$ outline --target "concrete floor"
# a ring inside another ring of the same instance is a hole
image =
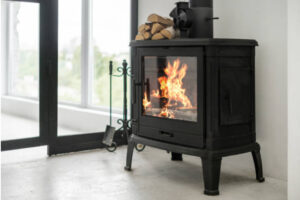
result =
[[[147,147],[144,152],[138,153],[134,151],[133,166],[133,172],[127,172],[123,170],[126,153],[126,147],[121,147],[114,153],[110,153],[105,150],[98,150],[62,155],[48,158],[46,156],[46,148],[38,148],[7,152],[2,152],[2,192],[1,196],[3,200],[66,200],[70,199],[75,200],[97,200],[101,199],[110,200],[224,200],[283,200],[287,199],[287,187],[285,181],[276,180],[271,178],[266,178],[266,183],[259,183],[255,182],[254,167],[249,165],[249,171],[240,171],[237,167],[233,168],[230,158],[223,159],[220,187],[221,195],[216,197],[210,197],[203,195],[203,185],[201,161],[198,157],[184,156],[184,162],[174,162],[170,161],[170,155],[163,151]]]

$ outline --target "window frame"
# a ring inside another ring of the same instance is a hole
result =
[[[48,155],[50,156],[56,154],[64,153],[87,150],[98,148],[102,148],[105,146],[100,142],[102,139],[105,132],[93,133],[89,133],[78,135],[57,137],[57,123],[58,93],[58,82],[57,78],[58,66],[58,30],[58,0],[45,1],[43,0],[9,0],[9,1],[32,2],[40,3],[40,76],[40,102],[39,106],[40,110],[40,137],[9,141],[1,141],[1,151],[26,148],[30,147],[48,145]],[[131,0],[130,11],[131,18],[130,19],[130,39],[134,40],[138,27],[138,0]],[[120,134],[116,134],[117,144],[126,144],[126,138],[121,138]],[[130,58],[132,59],[134,55],[130,54]],[[2,73],[5,77],[7,74]]]
[[[51,103],[49,99],[48,93],[51,89],[51,78],[49,73],[51,67],[51,62],[49,62],[51,49],[53,49],[52,38],[49,38],[49,34],[53,33],[52,32],[51,27],[45,25],[52,24],[49,10],[49,1],[31,0],[7,0],[7,2],[34,3],[38,3],[39,5],[39,56],[39,78],[40,76],[39,85],[39,106],[38,104],[39,112],[39,135],[35,137],[23,138],[18,139],[6,140],[1,141],[1,151],[4,151],[18,149],[33,147],[47,145],[49,140],[50,133],[51,131],[49,127],[53,125],[53,123],[50,119],[49,113],[51,112]],[[6,95],[8,91],[4,91],[1,95]],[[8,69],[8,65],[6,65],[1,67]],[[20,97],[26,99],[31,99],[29,98]],[[7,48],[7,44],[3,48]],[[2,76],[7,76],[7,73],[5,74]],[[5,85],[6,89],[7,89],[7,84]],[[48,48],[42,48],[44,47],[50,47]],[[4,64],[3,62],[0,64]],[[11,96],[13,97],[17,95]]]
[[[1,20],[2,26],[5,26],[5,30],[6,31],[2,32],[1,39],[2,43],[1,48],[1,57],[6,59],[1,59],[2,81],[2,90],[1,95],[7,95],[8,93],[8,68],[9,70],[8,63],[8,56],[9,44],[7,39],[6,39],[9,34],[9,24],[6,19],[8,19],[10,11],[10,10],[7,4],[2,4],[1,2]]]

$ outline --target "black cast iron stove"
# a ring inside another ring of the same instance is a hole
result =
[[[201,157],[205,187],[205,195],[219,195],[218,189],[222,157],[251,152],[254,160],[256,175],[256,179],[260,182],[264,182],[259,145],[256,141],[255,122],[255,75],[254,71],[255,57],[255,47],[258,43],[254,40],[230,39],[212,39],[212,24],[209,20],[212,16],[212,0],[191,1],[197,20],[193,24],[191,31],[192,38],[157,41],[131,41],[133,74],[132,91],[132,134],[129,138],[127,155],[126,170],[131,170],[132,156],[135,144],[143,144],[172,152],[172,160],[182,160],[182,153]],[[200,27],[195,28],[198,22]],[[206,23],[206,27],[201,29]]]

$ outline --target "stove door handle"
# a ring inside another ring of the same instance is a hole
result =
[[[169,133],[164,131],[160,131],[160,134],[165,136],[174,137],[174,134],[173,133]]]
[[[134,79],[133,83],[134,87],[133,86],[132,97],[132,104],[135,104],[136,102],[136,94],[137,86],[141,86],[143,84],[140,82],[136,82]]]

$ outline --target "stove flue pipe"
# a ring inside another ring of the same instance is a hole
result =
[[[193,12],[193,21],[192,26],[190,30],[190,37],[193,38],[213,38],[213,20],[217,18],[213,18],[213,0],[190,0],[190,6]]]
[[[190,6],[193,7],[213,7],[213,0],[190,0]]]

